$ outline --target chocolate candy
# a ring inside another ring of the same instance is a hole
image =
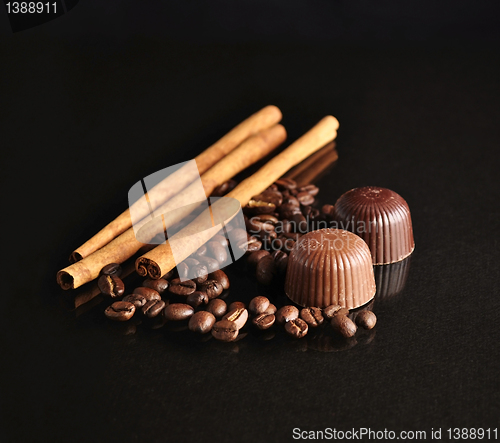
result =
[[[323,308],[335,304],[349,309],[353,309],[367,303],[375,294],[376,289],[371,256],[369,248],[361,238],[351,232],[335,229],[321,229],[307,234],[301,237],[289,256],[285,285],[285,292],[291,300],[302,306]]]
[[[387,264],[400,261],[412,253],[414,246],[412,226],[409,207],[405,200],[397,193],[385,188],[369,186],[350,190],[341,196],[336,202],[333,213],[334,222],[338,228],[349,230],[360,236],[368,245],[372,254],[373,264]]]

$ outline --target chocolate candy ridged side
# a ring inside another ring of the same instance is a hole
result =
[[[374,265],[394,263],[402,260],[411,254],[414,248],[414,241],[410,211],[407,203],[399,194],[388,189],[378,187],[369,186],[350,190],[341,196],[336,202],[333,213],[333,218],[337,227],[350,231],[360,236],[369,245]]]
[[[335,304],[351,309],[361,306],[373,298],[376,289],[370,251],[365,242],[357,236],[347,231],[335,229],[322,229],[305,234],[296,245],[290,254],[285,284],[285,291],[290,299],[301,306],[310,307],[324,307]]]

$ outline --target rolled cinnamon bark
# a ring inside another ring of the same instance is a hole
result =
[[[235,214],[224,201],[217,201],[212,207],[206,210],[191,223],[172,237],[164,244],[160,245],[137,259],[136,264],[136,269],[140,276],[148,275],[152,278],[158,279],[195,251],[213,237],[221,229],[218,224],[206,230],[205,220],[213,213],[217,213],[219,218],[229,222]],[[242,207],[247,204],[251,197],[262,192],[291,168],[328,143],[335,139],[338,122],[333,116],[327,116],[305,134],[293,143],[286,149],[272,159],[257,172],[242,182],[226,196],[237,199]]]
[[[144,221],[142,224],[140,242],[136,237],[133,226],[130,228],[107,244],[107,245],[81,260],[59,271],[57,275],[57,282],[64,289],[71,289],[76,288],[96,278],[103,266],[109,263],[122,263],[132,256],[152,238],[160,232],[178,222],[196,208],[195,204],[186,204],[192,202],[193,194],[199,184],[193,183],[165,204],[157,208],[155,212],[162,215],[156,218],[160,223]],[[234,150],[201,176],[201,181],[207,197],[211,194],[215,188],[231,178],[252,164],[263,158],[284,141],[286,137],[286,132],[284,126],[278,124],[259,133],[247,139]]]
[[[280,121],[282,117],[281,111],[275,106],[270,105],[257,112],[235,127],[219,140],[195,158],[200,176],[214,165],[222,158],[234,149],[250,136],[255,134],[274,125]],[[162,181],[149,191],[147,199],[141,199],[133,205],[135,214],[143,214],[141,218],[147,216],[151,209],[155,209],[187,186],[195,178],[188,174],[184,174],[182,167]],[[88,256],[105,245],[132,226],[130,210],[128,209],[120,215],[72,253],[69,262],[74,263]]]

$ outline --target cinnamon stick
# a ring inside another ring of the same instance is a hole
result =
[[[280,121],[282,117],[281,111],[275,106],[270,105],[254,114],[235,127],[219,140],[195,158],[200,176],[214,165],[222,158],[234,149],[250,136],[255,134],[274,125]],[[150,210],[157,207],[186,187],[195,178],[188,174],[184,174],[181,168],[159,183],[148,192],[149,205],[145,198],[135,203],[134,210],[135,214],[143,214],[141,218],[149,214]],[[88,256],[105,245],[132,226],[129,208],[85,243],[72,252],[69,262],[74,263]]]
[[[133,226],[111,241],[105,246],[79,261],[59,271],[57,275],[57,282],[64,289],[71,289],[76,288],[96,278],[103,266],[109,263],[122,263],[132,256],[152,238],[159,233],[178,222],[192,211],[198,205],[188,203],[193,202],[193,196],[197,196],[199,184],[193,183],[173,198],[156,209],[157,217],[151,221],[145,220],[137,225],[141,234],[138,241]],[[201,183],[205,192],[205,198],[211,194],[215,188],[228,180],[252,164],[264,157],[283,142],[286,137],[286,132],[283,126],[278,124],[261,132],[249,138],[201,176]]]
[[[205,229],[205,221],[213,213],[217,213],[219,217],[227,223],[236,214],[222,201],[217,201],[212,207],[206,210],[191,223],[172,237],[164,244],[160,245],[137,259],[136,264],[136,269],[140,276],[148,275],[152,278],[159,278],[202,246],[220,230],[220,226],[216,225],[209,229]],[[257,172],[242,182],[226,196],[237,199],[242,207],[247,204],[251,197],[262,192],[291,168],[328,143],[335,139],[338,122],[333,116],[328,116],[323,119],[309,131],[272,159]]]

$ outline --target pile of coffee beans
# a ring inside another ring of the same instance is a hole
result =
[[[218,234],[159,280],[145,279],[141,285],[127,292],[124,284],[120,277],[122,272],[119,264],[110,263],[101,270],[98,285],[102,293],[114,301],[105,311],[106,318],[117,321],[127,321],[134,316],[161,319],[161,326],[168,322],[176,323],[187,322],[187,328],[194,333],[212,335],[215,339],[225,342],[231,342],[241,338],[241,331],[249,322],[256,330],[263,331],[279,327],[292,337],[299,338],[306,336],[311,328],[317,328],[328,322],[337,334],[348,339],[355,335],[358,327],[369,330],[375,326],[376,320],[375,314],[368,310],[363,310],[350,317],[347,309],[334,305],[322,309],[315,307],[298,308],[292,305],[277,307],[265,296],[256,296],[247,305],[238,301],[228,304],[219,297],[230,288],[229,278],[220,268],[232,262],[227,252],[228,240],[246,250],[247,265],[260,284],[269,285],[278,277],[283,277],[286,272],[288,255],[301,236],[312,230],[329,227],[333,205],[324,205],[320,210],[313,207],[319,190],[314,184],[300,187],[291,179],[281,179],[260,194],[253,197],[243,211],[246,228],[227,225],[225,231]],[[214,195],[222,196],[234,188],[235,182],[231,181],[216,189]]]

